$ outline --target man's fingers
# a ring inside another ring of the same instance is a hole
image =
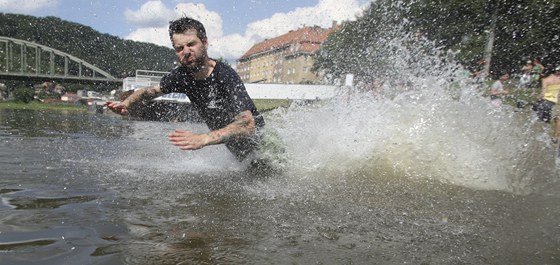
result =
[[[204,144],[200,136],[190,131],[181,130],[177,129],[169,134],[168,139],[172,144],[178,147],[183,150],[196,150],[202,148]]]
[[[189,131],[177,129],[176,130],[171,132],[169,135],[171,137],[176,137],[189,136],[193,135],[193,133]]]

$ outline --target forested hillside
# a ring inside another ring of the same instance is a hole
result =
[[[157,45],[127,40],[107,34],[103,34],[90,27],[76,23],[65,21],[55,17],[37,17],[22,15],[0,13],[0,36],[15,38],[24,40],[48,46],[75,56],[84,60],[108,72],[114,76],[120,78],[134,75],[136,69],[163,71],[169,71],[173,66],[175,55],[173,49]]]

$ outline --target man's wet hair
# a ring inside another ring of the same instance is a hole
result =
[[[183,33],[188,30],[193,29],[197,31],[197,37],[201,40],[203,40],[207,38],[205,29],[202,23],[197,20],[187,17],[183,17],[173,21],[170,21],[169,30],[169,35],[171,40],[172,40],[173,34],[179,33]]]

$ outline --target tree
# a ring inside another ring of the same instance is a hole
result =
[[[359,79],[383,78],[389,80],[405,68],[407,63],[411,66],[429,67],[434,64],[440,64],[434,60],[423,62],[421,57],[415,57],[415,51],[430,55],[438,55],[446,59],[452,54],[455,61],[468,68],[476,68],[478,62],[483,59],[490,35],[494,31],[493,43],[491,43],[491,59],[490,72],[498,72],[504,70],[511,72],[517,71],[524,61],[530,58],[540,57],[546,66],[551,67],[560,64],[560,50],[558,46],[560,27],[560,0],[417,0],[409,1],[379,0],[372,3],[356,21],[345,23],[338,32],[331,34],[317,54],[314,70],[321,71],[334,76],[341,76],[347,73],[352,73]],[[416,71],[412,67],[407,70]]]
[[[399,51],[398,44],[392,41],[402,34],[407,35],[403,30],[405,25],[401,23],[402,13],[402,9],[407,7],[403,4],[398,2],[385,0],[380,0],[371,3],[369,8],[364,12],[363,16],[355,21],[343,23],[342,28],[329,36],[315,56],[313,71],[323,71],[328,75],[340,77],[346,74],[354,74],[359,80],[369,82],[373,78],[381,76],[389,77],[393,75],[393,71],[386,71],[395,65],[395,56]]]
[[[411,27],[426,33],[428,38],[442,44],[446,48],[458,51],[457,59],[463,64],[474,67],[478,60],[484,58],[485,48],[489,40],[493,40],[490,67],[490,72],[498,72],[504,70],[512,72],[518,70],[524,61],[530,58],[540,57],[545,64],[552,66],[558,64],[560,52],[557,44],[560,27],[560,0],[482,0],[462,1],[418,0],[411,3],[411,11],[407,16],[411,22]],[[494,33],[494,38],[490,35]]]
[[[34,97],[34,92],[33,88],[29,87],[19,87],[14,90],[13,93],[14,100],[19,102],[28,103],[32,101]]]
[[[231,65],[225,58],[221,56],[222,57],[220,57],[216,60],[219,61],[229,66],[231,66]]]

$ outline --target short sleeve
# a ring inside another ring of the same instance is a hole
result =
[[[224,71],[224,76],[223,81],[226,87],[230,88],[231,94],[237,112],[238,113],[248,110],[255,113],[256,108],[252,100],[248,94],[245,87],[238,74],[232,69],[227,69],[229,70]]]
[[[237,73],[231,68],[225,68],[228,69],[224,73],[223,81],[225,85],[225,87],[229,87],[231,99],[232,100],[235,114],[237,114],[247,110],[251,112],[255,119],[256,124],[259,129],[265,125],[264,119],[257,109],[253,101],[249,95],[241,79]]]

